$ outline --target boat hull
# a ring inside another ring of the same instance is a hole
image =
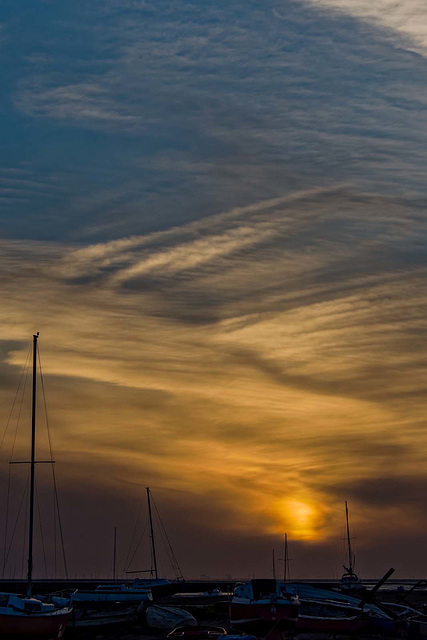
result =
[[[321,631],[331,633],[345,633],[347,634],[359,632],[366,628],[367,624],[366,620],[358,618],[325,618],[305,616],[300,616],[296,623],[296,629],[302,631]]]
[[[117,603],[131,603],[138,604],[142,602],[151,602],[151,596],[143,592],[133,591],[123,592],[119,591],[109,592],[97,592],[95,591],[91,592],[77,591],[71,595],[72,602],[77,605],[84,604],[89,604],[94,605],[94,604]]]
[[[242,624],[260,621],[296,620],[298,616],[298,605],[288,602],[282,603],[278,602],[260,603],[253,603],[247,604],[232,602],[230,608],[230,620],[232,624]]]
[[[62,637],[65,631],[70,612],[63,614],[41,614],[37,615],[0,613],[0,635],[1,639],[12,638],[15,640],[22,638],[28,639],[33,638],[40,640],[55,640]]]
[[[136,611],[135,607],[133,607],[125,610],[109,611],[100,611],[94,610],[90,611],[82,610],[74,610],[71,620],[68,624],[69,627],[74,628],[93,628],[118,626],[129,623],[136,620]]]
[[[184,610],[171,607],[163,607],[154,605],[147,608],[145,612],[147,625],[151,628],[155,629],[171,631],[178,626],[197,626],[197,621],[191,614]]]

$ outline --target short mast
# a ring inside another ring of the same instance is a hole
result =
[[[151,540],[152,552],[154,567],[155,577],[157,580],[158,576],[156,553],[154,535],[153,526],[151,506],[150,492],[150,488],[146,486],[149,515],[150,529],[150,536]]]
[[[115,525],[114,530],[114,535],[113,554],[113,579],[115,582],[116,578],[116,560],[117,540],[117,528]]]
[[[346,517],[347,542],[348,546],[348,572],[352,574],[354,569],[353,565],[353,561],[351,547],[351,542],[349,526],[348,505],[347,501],[345,501]]]
[[[284,536],[284,578],[283,578],[285,583],[287,582],[289,570],[288,565],[289,558],[288,557],[288,548],[287,533],[285,533]]]
[[[37,373],[37,343],[39,332],[33,336],[33,365],[32,388],[32,425],[31,448],[30,473],[30,494],[29,517],[29,530],[28,553],[27,589],[27,596],[31,598],[32,586],[33,552],[34,515],[34,499],[35,477],[35,473],[36,421],[36,395]]]

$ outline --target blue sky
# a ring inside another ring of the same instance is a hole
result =
[[[427,519],[424,505],[426,438],[425,408],[427,353],[425,346],[426,274],[427,11],[420,0],[268,0],[264,2],[109,0],[86,3],[30,2],[6,3],[0,21],[0,48],[3,89],[0,99],[0,282],[1,308],[0,413],[5,422],[32,332],[39,331],[58,454],[58,473],[66,493],[65,512],[73,572],[104,574],[110,541],[102,534],[120,522],[130,532],[134,510],[146,485],[154,486],[175,530],[185,575],[267,575],[272,548],[286,531],[294,547],[295,575],[340,575],[342,560],[336,550],[343,523],[343,502],[348,499],[360,547],[357,555],[364,575],[383,575],[392,560],[401,576],[426,574],[419,560]],[[24,432],[16,445],[27,450]],[[0,451],[2,463],[8,460],[7,447]]]
[[[2,222],[7,236],[89,242],[160,229],[296,190],[346,183],[377,192],[424,195],[425,129],[424,56],[403,47],[401,33],[392,38],[384,27],[322,5],[314,6],[307,2],[271,0],[267,2],[151,2],[36,3],[24,3],[18,16],[10,4],[2,20],[3,95],[2,102]]]

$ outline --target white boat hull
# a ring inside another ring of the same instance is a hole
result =
[[[78,591],[72,594],[71,597],[72,602],[76,604],[93,603],[133,603],[138,604],[142,602],[151,602],[152,598],[151,593],[141,592],[129,590],[128,592],[123,591],[101,592],[94,591],[90,592]]]
[[[176,627],[181,625],[190,626],[196,626],[198,621],[189,613],[187,611],[172,607],[155,606],[149,606],[146,610],[146,619],[147,625],[151,628],[171,631]]]

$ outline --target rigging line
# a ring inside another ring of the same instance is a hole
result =
[[[20,502],[18,511],[14,525],[9,546],[7,554],[5,560],[5,564],[6,566],[7,560],[8,561],[16,530],[22,507],[24,499],[28,492],[29,474],[27,474],[27,479],[22,496]],[[3,573],[5,569],[5,566],[3,567]]]
[[[51,457],[51,461],[53,461],[53,449],[51,436],[50,425],[48,416],[46,396],[45,392],[44,379],[41,365],[40,352],[40,348],[38,348],[37,352],[40,377],[41,382],[42,392],[44,407],[46,423],[48,439],[50,453]]]
[[[24,383],[22,391],[18,413],[15,430],[9,462],[11,462],[13,458],[17,436],[18,429],[22,410],[24,396],[27,383],[29,366],[29,358],[31,354],[31,350],[30,348],[21,377],[18,388],[18,391],[24,377]],[[9,516],[10,500],[11,476],[11,466],[9,465],[6,506],[5,521],[4,548],[4,568],[5,566],[5,560],[7,544],[7,540]],[[13,405],[14,407],[17,399],[17,395],[16,393]],[[10,413],[9,419],[11,418],[12,412]],[[6,431],[4,435],[6,435]]]
[[[9,461],[12,461],[14,453],[16,442],[18,429],[21,415],[22,411],[24,396],[27,383],[28,375],[26,375],[22,392],[21,397],[18,413],[15,430],[13,442],[10,456]]]
[[[170,564],[172,568],[172,570],[175,574],[175,577],[177,577],[177,570],[167,545],[167,541],[164,532],[161,527],[160,525],[159,528],[161,539],[163,544]],[[161,521],[157,510],[153,501],[154,506],[155,508],[156,522],[161,525]]]
[[[160,527],[160,534],[166,553],[167,556],[173,572],[174,573],[176,578],[178,577],[177,574],[177,569],[174,563],[173,559],[170,554],[165,537],[163,532]]]
[[[131,540],[124,565],[128,567],[131,563],[128,564],[128,560],[131,552],[136,534],[137,528],[138,527],[141,514],[143,505],[143,500],[141,497],[140,505],[135,523]]]
[[[166,532],[164,527],[156,504],[154,499],[152,499],[153,504],[157,520],[160,525],[159,529],[162,540],[168,559],[175,574],[176,575],[177,570],[167,544],[167,539]]]
[[[28,352],[23,369],[21,375],[15,395],[10,412],[8,418],[0,445],[0,451],[1,451],[11,420],[13,412],[22,382],[23,378],[27,374],[28,362],[30,358],[31,352],[31,346]]]
[[[40,502],[39,500],[37,483],[35,483],[35,492],[36,504],[38,515],[42,549],[44,562],[45,574],[46,579],[48,579],[48,574],[47,561],[45,547],[43,530],[40,506]]]
[[[154,505],[155,509],[162,528],[163,530],[168,544],[173,558],[175,563],[175,570],[177,569],[179,575],[176,577],[182,577],[182,572],[179,564],[174,552],[167,533],[162,520],[159,513],[155,500],[152,497],[152,501]]]
[[[127,572],[129,569],[139,548],[141,542],[146,531],[148,527],[148,520],[147,520],[144,528],[139,539],[138,543],[130,560],[128,565],[127,566],[124,571]]]
[[[56,509],[58,520],[63,560],[66,579],[68,579],[68,571],[65,548],[61,514],[59,505],[59,501],[56,478],[55,465],[51,464],[54,492],[54,502],[56,505]],[[43,398],[47,430],[49,447],[51,461],[53,464],[53,450],[50,426],[47,408],[47,404],[45,391],[44,380],[41,364],[40,353],[40,349],[37,350],[42,393]],[[56,569],[56,524],[55,525],[55,571]],[[56,519],[54,517],[54,522],[56,523]]]
[[[58,521],[60,535],[62,551],[64,568],[65,574],[67,581],[69,577],[65,549],[62,522],[61,514],[59,509],[58,494],[57,490],[55,470],[53,470],[54,489],[55,493],[56,505],[57,509]]]

